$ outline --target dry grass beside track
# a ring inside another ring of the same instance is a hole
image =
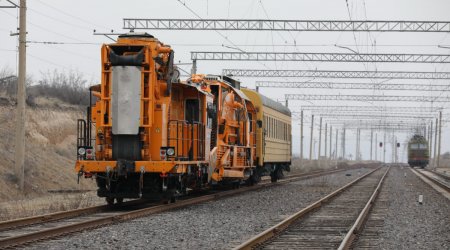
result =
[[[304,173],[322,170],[327,170],[348,167],[357,164],[364,164],[375,163],[375,161],[357,161],[337,160],[339,161],[326,159],[316,160],[308,160],[304,159],[302,163],[299,158],[293,158],[292,161],[291,170],[293,173],[304,172]]]

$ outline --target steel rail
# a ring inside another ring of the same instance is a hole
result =
[[[450,185],[437,179],[430,176],[426,174],[422,173],[422,170],[420,171],[414,170],[416,169],[411,168],[412,171],[421,176],[432,182],[443,189],[448,193],[450,193]],[[433,174],[435,174],[434,172],[428,171],[429,172]],[[423,170],[423,171],[427,171],[428,170]]]
[[[450,175],[445,174],[437,171],[429,170],[428,171],[430,172],[441,177],[442,178],[450,181]]]
[[[94,213],[104,211],[109,209],[108,205],[99,205],[101,206],[96,206],[79,209],[72,210],[53,213],[49,214],[41,215],[30,217],[11,220],[0,222],[0,232],[5,230],[9,230],[13,228],[27,226],[35,224],[53,221],[74,217],[82,215]]]
[[[29,217],[22,218],[10,220],[0,222],[0,233],[4,231],[13,229],[15,228],[28,226],[41,223],[45,223],[55,221],[72,218],[79,216],[92,214],[100,212],[112,211],[116,208],[120,208],[128,206],[132,206],[142,204],[146,202],[143,200],[132,200],[124,202],[119,206],[101,205],[83,208],[46,214]]]
[[[237,250],[246,249],[251,249],[268,240],[279,234],[300,218],[302,218],[314,210],[321,207],[322,205],[338,195],[361,180],[370,175],[382,167],[379,167],[360,177],[338,189],[329,194],[294,214],[259,234],[255,236],[238,246],[233,249]]]
[[[104,217],[75,223],[73,224],[60,226],[39,231],[0,239],[0,248],[4,248],[16,246],[39,240],[53,238],[59,236],[84,230],[103,226],[153,214],[159,213],[196,204],[219,199],[231,196],[250,191],[258,190],[264,188],[281,185],[292,182],[315,177],[330,174],[337,172],[360,168],[362,166],[355,166],[353,167],[345,168],[329,171],[322,171],[311,173],[307,173],[294,175],[275,183],[263,183],[253,186],[206,195],[179,201],[175,203],[154,206]],[[65,217],[61,216],[66,212],[62,212],[51,216],[47,215],[41,216],[36,216],[36,218],[27,218],[9,222],[16,227],[19,226],[24,226],[28,222],[33,224],[43,222],[48,222],[48,220],[38,221],[47,216],[51,220],[56,220],[59,215],[61,220]],[[88,211],[96,208],[87,208],[84,210]],[[8,223],[4,223],[4,228],[9,228],[5,226]],[[68,211],[76,213],[78,211]]]
[[[357,219],[344,238],[339,247],[338,250],[349,249],[356,237],[361,231],[362,228],[367,220],[370,211],[374,205],[375,201],[378,196],[379,192],[380,194],[381,187],[384,182],[384,180],[390,169],[390,166],[386,171],[385,173],[380,180],[372,195],[359,215]]]
[[[92,214],[98,212],[110,211],[117,207],[112,207],[108,205],[98,205],[100,206],[95,206],[84,208],[58,212],[47,214],[5,221],[0,222],[0,232],[20,227],[28,226],[40,223],[44,223],[54,221],[76,217],[78,216]],[[344,169],[337,169],[339,170],[325,171],[317,171],[306,173],[289,175],[283,180],[279,180],[281,182],[295,178],[299,179],[306,178],[310,178],[318,176],[325,174],[329,174],[341,171]],[[133,205],[137,205],[144,202],[139,200],[134,200],[125,202],[118,208]]]

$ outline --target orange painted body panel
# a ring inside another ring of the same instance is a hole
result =
[[[186,171],[188,165],[204,164],[207,162],[201,161],[135,161],[135,173],[140,173],[142,168],[146,173],[182,173]],[[107,168],[110,167],[112,172],[118,161],[77,161],[75,168],[77,172],[81,171],[89,173],[107,172]]]

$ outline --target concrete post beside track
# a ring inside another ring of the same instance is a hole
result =
[[[386,131],[384,131],[383,147],[383,162],[386,163]]]
[[[330,124],[330,139],[329,146],[330,144],[329,149],[329,158],[332,158],[332,134],[333,128]]]
[[[373,150],[373,129],[371,129],[371,133],[370,146],[370,159],[372,162],[373,158],[372,156]]]
[[[328,136],[327,132],[328,126],[326,122],[325,124],[324,139],[325,140],[324,143],[324,155],[326,160],[327,156],[327,137],[328,139],[327,134]]]
[[[440,160],[441,144],[441,139],[442,135],[441,131],[442,125],[442,111],[440,111],[439,114],[439,138],[438,136],[439,142],[438,140],[438,145],[437,150],[438,148],[437,157],[437,163],[436,168],[439,168],[440,166]]]
[[[19,189],[23,191],[24,187],[24,179],[25,147],[25,127],[26,117],[25,119],[26,105],[25,101],[26,95],[26,40],[27,42],[26,33],[26,0],[20,0],[19,35],[19,67],[18,76],[17,97],[16,120],[15,149],[15,166],[16,176],[18,179],[18,183]]]
[[[378,144],[377,133],[375,133],[375,161],[379,160],[378,159],[378,153],[377,155],[378,151],[377,148],[378,150]]]
[[[437,148],[438,136],[437,138],[438,134],[438,118],[436,118],[435,127],[435,134],[434,147],[433,164],[434,169],[436,166],[436,162]]]
[[[321,154],[321,150],[322,134],[322,117],[320,117],[319,124],[319,136],[318,151],[317,159],[320,160],[320,158]],[[319,160],[319,165],[320,163],[320,162]]]
[[[344,161],[346,157],[345,156],[345,144],[346,134],[346,130],[347,129],[343,128],[342,139],[341,138],[342,142],[342,158]]]
[[[314,119],[314,115],[312,115],[311,120],[311,124],[310,139],[310,150],[309,159],[312,160],[314,159],[312,159],[313,147],[313,135]]]
[[[356,129],[356,134],[355,139],[356,137],[355,156],[355,161],[359,160],[358,159],[359,150],[358,146],[359,148],[358,142],[359,144],[359,128]]]
[[[430,149],[429,153],[431,157],[432,156],[433,150],[433,121],[432,119],[430,123],[429,136],[429,151]]]
[[[336,133],[335,146],[335,152],[334,156],[337,161],[338,158],[338,137],[339,131],[340,130],[336,129]]]
[[[301,110],[301,115],[300,132],[300,165],[303,166],[303,138],[304,140],[303,135],[303,110]]]

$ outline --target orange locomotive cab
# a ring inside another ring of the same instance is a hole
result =
[[[213,95],[197,86],[179,82],[178,73],[173,64],[174,58],[173,50],[150,35],[146,34],[131,33],[119,36],[117,43],[103,45],[101,52],[102,84],[90,87],[92,103],[88,111],[87,120],[78,120],[78,139],[77,143],[78,157],[75,168],[80,176],[95,177],[98,185],[98,195],[107,198],[108,203],[113,203],[115,198],[120,202],[125,198],[134,198],[143,197],[159,199],[163,197],[173,197],[186,191],[187,188],[197,188],[205,186],[208,182],[208,160],[210,142],[206,125],[207,101],[213,99]]]

